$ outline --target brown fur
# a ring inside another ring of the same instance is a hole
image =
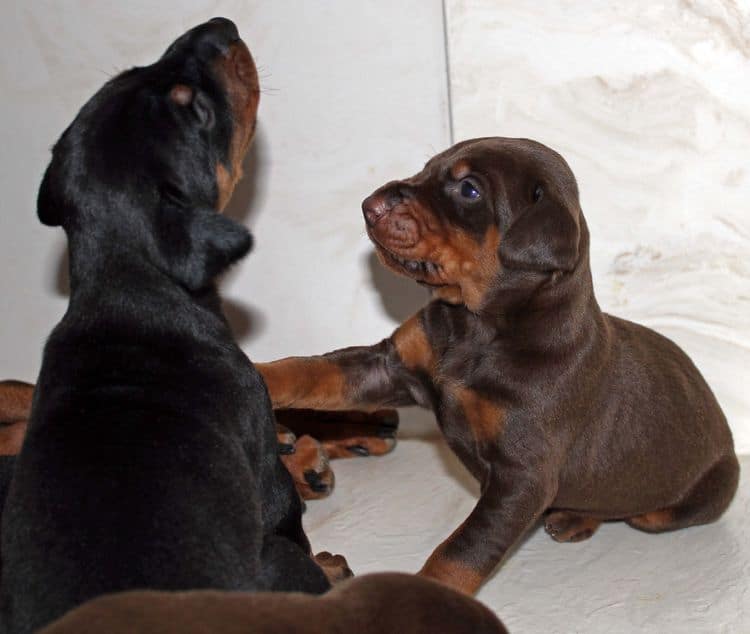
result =
[[[362,203],[367,229],[382,261],[391,269],[433,289],[434,300],[386,339],[375,345],[346,348],[310,360],[296,359],[263,365],[282,375],[270,384],[272,399],[283,402],[293,395],[296,407],[318,407],[312,376],[319,374],[325,384],[335,365],[343,375],[335,384],[340,393],[327,393],[325,408],[338,404],[365,409],[419,404],[433,410],[450,447],[482,485],[482,495],[470,516],[435,552],[421,572],[471,593],[546,510],[549,534],[562,542],[588,538],[603,520],[621,520],[650,533],[715,521],[729,505],[737,486],[739,468],[730,431],[715,397],[689,358],[672,342],[651,330],[601,312],[594,296],[588,256],[589,237],[574,176],[561,156],[540,144],[524,139],[486,138],[463,142],[432,158],[418,175],[384,185]]]
[[[502,634],[507,631],[491,611],[478,602],[435,582],[404,574],[380,573],[355,578],[336,585],[333,590],[321,597],[290,593],[184,592],[173,593],[140,591],[109,595],[84,604],[43,630],[40,634],[129,634],[134,631],[158,634],[201,634],[211,632],[226,634],[298,634],[389,634],[396,632],[415,634],[435,634],[441,632],[456,634]]]

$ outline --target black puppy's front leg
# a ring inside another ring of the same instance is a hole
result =
[[[474,594],[509,550],[538,519],[554,497],[553,479],[544,476],[544,472],[521,459],[509,456],[500,450],[500,456],[484,451],[488,467],[482,482],[482,491],[480,499],[470,515],[431,555],[419,574],[436,579],[466,594]]]

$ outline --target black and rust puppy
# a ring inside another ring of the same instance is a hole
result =
[[[473,593],[521,535],[547,511],[546,529],[557,541],[575,541],[589,537],[603,520],[619,519],[651,533],[713,521],[726,509],[738,485],[738,465],[729,428],[716,399],[692,362],[675,344],[649,329],[601,312],[594,295],[589,264],[589,234],[580,208],[576,181],[565,161],[556,152],[530,140],[488,138],[463,142],[431,159],[417,176],[383,186],[362,203],[368,232],[384,265],[432,289],[435,300],[376,346],[344,349],[320,357],[287,359],[259,366],[276,407],[363,408],[417,404],[433,409],[449,445],[481,484],[481,498],[471,515],[430,557],[421,573]]]
[[[367,413],[359,411],[340,412],[325,412],[310,410],[279,410],[274,413],[277,420],[276,430],[282,462],[290,473],[301,499],[318,499],[328,496],[333,491],[335,477],[329,462],[333,459],[386,454],[395,448],[399,414],[393,408]],[[0,510],[5,497],[16,455],[20,450],[31,413],[34,385],[16,380],[0,380]]]
[[[246,229],[219,213],[230,197],[254,131],[259,92],[256,68],[232,21],[217,18],[183,34],[155,64],[126,71],[110,81],[86,103],[55,146],[38,196],[38,214],[43,224],[64,226],[70,244],[70,307],[47,341],[25,440],[17,460],[2,519],[2,615],[4,632],[31,632],[92,597],[119,590],[144,588],[172,590],[198,588],[323,592],[331,586],[326,573],[311,557],[309,543],[302,529],[300,501],[279,457],[270,401],[260,376],[234,341],[220,309],[213,278],[249,251],[251,239]],[[346,572],[343,559],[327,556],[328,573]]]

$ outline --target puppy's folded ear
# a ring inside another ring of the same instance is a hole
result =
[[[208,286],[214,278],[247,253],[252,245],[252,236],[245,227],[211,209],[203,208],[187,211],[176,206],[169,205],[162,209],[158,222],[159,247],[165,267],[170,275],[190,291],[198,291]]]
[[[519,269],[537,271],[572,271],[577,264],[579,252],[580,229],[577,210],[573,210],[549,197],[544,197],[522,212],[511,225],[500,245],[500,255],[503,265],[511,269]]]

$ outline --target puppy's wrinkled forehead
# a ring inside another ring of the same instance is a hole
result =
[[[464,141],[431,158],[426,164],[423,171],[413,177],[416,181],[429,180],[458,180],[473,175],[484,178],[483,184],[491,193],[496,195],[504,193],[511,197],[518,194],[526,194],[529,188],[541,187],[573,201],[578,199],[578,190],[575,177],[564,158],[552,149],[538,142],[527,139],[488,137]]]

